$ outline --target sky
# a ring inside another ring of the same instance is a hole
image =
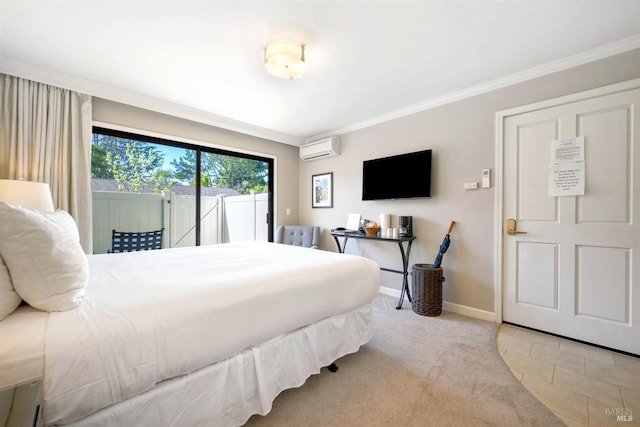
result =
[[[164,161],[162,169],[172,170],[176,169],[171,165],[172,160],[176,160],[184,154],[187,149],[158,144],[155,144],[155,148],[157,148],[164,156]]]

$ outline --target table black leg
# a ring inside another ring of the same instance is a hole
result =
[[[401,309],[403,303],[405,292],[410,303],[412,301],[408,284],[408,266],[410,254],[412,243],[410,240],[408,243],[406,254],[403,246],[402,242],[398,242],[398,243],[402,257],[403,269],[403,284],[400,299],[396,309]]]
[[[403,238],[402,240],[366,237],[363,235],[361,236],[352,236],[355,238],[365,238],[373,240],[391,241],[395,241],[398,243],[402,259],[402,271],[399,270],[380,267],[381,270],[402,274],[403,278],[400,300],[396,308],[401,310],[405,295],[405,293],[410,303],[412,300],[409,287],[409,263],[412,244],[415,237],[407,238]],[[346,246],[349,239],[349,236],[345,234],[331,234],[334,239],[339,253],[345,253]],[[403,242],[407,241],[406,253]],[[339,237],[344,239],[341,245]]]
[[[333,235],[332,237],[333,237],[336,243],[337,247],[339,253],[342,253],[341,248],[341,246],[339,240],[337,236]]]
[[[333,235],[333,237],[336,243],[338,250],[339,253],[344,253],[348,239],[348,237],[344,236],[344,241],[342,246],[339,241],[338,236]]]

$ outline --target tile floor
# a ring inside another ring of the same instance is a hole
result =
[[[498,350],[513,373],[526,388],[570,427],[585,426],[640,426],[640,358],[637,358],[514,326],[503,324],[500,328],[497,337]]]

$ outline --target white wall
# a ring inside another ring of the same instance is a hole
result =
[[[335,250],[335,244],[327,231],[331,228],[345,225],[348,214],[353,212],[374,219],[381,213],[392,213],[396,225],[398,215],[413,215],[416,238],[409,263],[432,262],[450,221],[456,219],[457,225],[452,235],[452,242],[443,262],[445,273],[444,299],[449,302],[490,312],[494,311],[494,258],[495,176],[492,176],[492,188],[464,191],[463,182],[481,180],[481,169],[489,168],[495,173],[495,112],[505,109],[640,77],[640,49],[627,53],[429,110],[341,136],[342,151],[340,156],[313,162],[301,162],[299,167],[300,187],[300,223],[323,226],[322,249]],[[433,148],[432,199],[361,202],[361,169],[363,160],[419,150]],[[373,257],[384,267],[400,268],[400,255],[396,244],[350,241],[347,251]],[[334,209],[311,209],[311,174],[334,172]],[[401,275],[383,272],[383,286],[400,289]]]

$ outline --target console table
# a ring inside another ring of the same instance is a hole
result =
[[[410,303],[411,297],[408,284],[408,273],[410,252],[412,244],[416,237],[401,237],[395,238],[389,237],[371,236],[355,231],[344,231],[332,230],[331,233],[336,243],[340,253],[344,253],[347,243],[350,238],[356,239],[382,241],[387,242],[396,242],[399,247],[402,259],[402,271],[394,269],[384,268],[381,267],[381,270],[401,274],[403,275],[403,284],[400,299],[396,309],[402,308],[405,292]],[[343,238],[343,242],[341,246],[339,238]],[[406,252],[405,250],[406,243]]]

